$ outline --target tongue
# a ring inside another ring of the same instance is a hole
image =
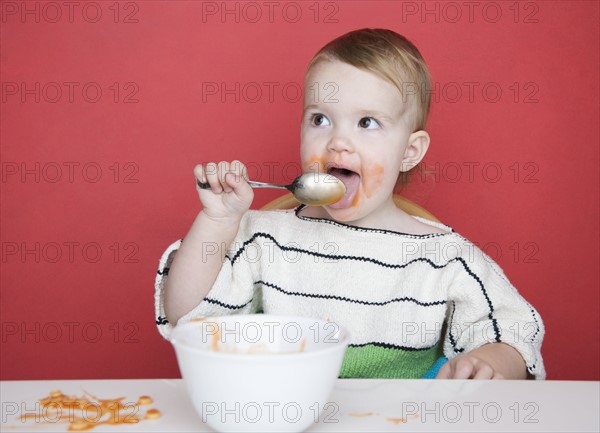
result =
[[[346,192],[342,198],[337,202],[328,206],[336,209],[341,208],[345,208],[349,207],[352,203],[358,191],[359,186],[360,182],[360,176],[354,172],[346,171],[332,170],[330,174],[336,177],[343,182],[346,188]]]

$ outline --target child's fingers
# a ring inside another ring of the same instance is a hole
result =
[[[492,367],[488,364],[484,362],[482,362],[475,366],[475,374],[473,378],[473,379],[480,380],[487,380],[492,379],[494,375],[494,371]]]
[[[240,198],[245,198],[250,197],[250,201],[252,199],[253,195],[252,187],[248,183],[242,176],[232,173],[228,173],[225,179],[229,188]]]
[[[230,171],[230,163],[226,161],[222,161],[218,163],[218,179],[221,186],[226,193],[231,192],[231,188],[227,183],[225,179],[225,178]]]
[[[502,375],[494,370],[487,362],[475,359],[472,357],[462,355],[449,361],[441,367],[435,379],[475,379],[479,380],[500,379],[505,379]]]
[[[231,164],[232,169],[243,179],[247,181],[249,181],[249,177],[248,175],[247,168],[242,162],[238,160],[234,160]]]
[[[439,372],[437,378],[444,379],[469,379],[473,372],[474,367],[472,363],[466,357],[462,356],[458,356],[445,364],[441,367]]]
[[[230,192],[242,188],[242,190],[246,190],[248,176],[246,166],[238,160],[235,160],[230,163],[224,162],[220,164],[220,179],[225,192]],[[242,191],[235,191],[238,195]]]
[[[205,165],[199,164],[195,166],[193,172],[195,177],[197,181],[204,184],[208,183],[211,188],[210,188],[213,193],[220,193],[222,190],[217,177],[218,173],[217,166],[215,163],[210,162]],[[197,189],[201,189],[198,185]],[[215,183],[215,178],[217,180]]]
[[[235,160],[230,163],[229,170],[225,179],[226,185],[234,190],[239,190],[239,188],[246,189],[248,179],[247,170],[246,166],[238,160]],[[239,194],[240,190],[235,192]]]
[[[203,170],[206,180],[210,184],[212,193],[219,194],[223,191],[223,189],[219,180],[218,168],[217,164],[213,162],[209,162]]]
[[[238,161],[229,162],[222,161],[218,163],[210,162],[205,165],[199,164],[194,167],[194,175],[199,182],[209,184],[213,193],[218,194],[222,192],[230,192],[237,187],[247,183],[248,176],[248,172],[245,165]]]
[[[197,181],[202,183],[206,183],[207,181],[206,177],[204,173],[204,168],[202,164],[199,164],[194,167],[193,173]]]
[[[237,195],[247,196],[248,194],[252,194],[251,189],[246,180],[248,178],[246,165],[237,160],[230,163],[226,161],[222,161],[218,163],[210,162],[205,165],[197,165],[194,169],[194,174],[197,180],[203,183],[208,183],[212,192],[218,194],[223,192],[227,193],[235,191]]]
[[[439,370],[437,376],[436,374],[436,379],[450,379],[452,374],[452,370],[450,362],[448,362],[442,366]]]
[[[465,357],[456,358],[456,364],[454,370],[453,379],[468,379],[472,377],[474,370],[474,365],[470,360]]]
[[[494,373],[492,377],[490,378],[493,380],[503,380],[505,379],[504,375],[496,371],[494,371]]]

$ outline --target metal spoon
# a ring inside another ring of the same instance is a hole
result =
[[[299,176],[289,185],[284,185],[252,181],[248,181],[249,185],[254,188],[268,188],[287,189],[302,203],[309,205],[326,205],[334,203],[338,201],[344,196],[346,189],[344,183],[334,176],[324,173],[306,173]],[[202,189],[210,189],[210,184],[197,181],[198,187]]]

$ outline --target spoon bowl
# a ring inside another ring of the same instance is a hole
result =
[[[317,173],[305,173],[297,177],[290,185],[286,185],[267,183],[262,182],[248,181],[249,185],[254,188],[268,188],[287,189],[294,195],[297,200],[304,204],[318,206],[331,204],[340,200],[346,192],[346,188],[343,182],[336,177],[329,174],[319,172]],[[197,181],[198,188],[205,189],[210,189],[210,184]]]

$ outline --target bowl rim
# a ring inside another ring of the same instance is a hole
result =
[[[221,352],[215,352],[214,350],[190,345],[177,339],[177,334],[183,333],[186,328],[197,326],[201,323],[206,322],[211,322],[223,319],[230,321],[238,319],[241,321],[245,321],[251,318],[258,318],[263,321],[268,321],[269,319],[289,322],[298,321],[312,321],[324,324],[329,323],[335,323],[320,318],[305,316],[299,316],[268,314],[235,314],[233,315],[222,315],[205,317],[200,320],[192,320],[185,323],[176,325],[171,334],[170,341],[176,350],[181,349],[188,351],[200,353],[206,356],[214,358],[235,359],[268,361],[271,360],[281,360],[283,356],[287,359],[294,358],[305,358],[309,357],[322,356],[328,353],[343,349],[345,351],[349,344],[351,339],[350,332],[343,326],[336,323],[340,333],[340,337],[337,342],[332,342],[330,346],[324,347],[319,347],[318,349],[304,352],[257,353],[253,354],[243,353]]]

